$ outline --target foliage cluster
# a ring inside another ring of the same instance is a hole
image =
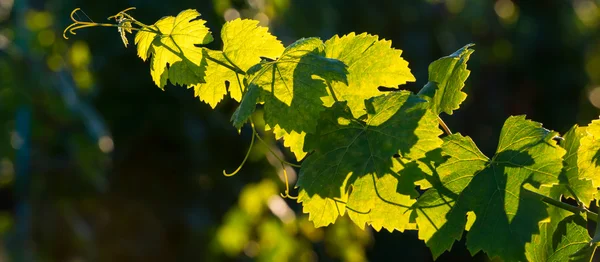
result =
[[[196,10],[184,10],[176,16],[165,17],[151,25],[143,24],[127,13],[128,9],[114,15],[115,25],[76,21],[65,32],[93,26],[116,26],[124,43],[128,45],[127,34],[136,29],[135,42],[139,58],[150,61],[151,78],[162,89],[168,82],[194,89],[196,96],[214,108],[227,95],[240,103],[230,120],[240,132],[245,124],[250,124],[253,138],[263,141],[251,117],[258,106],[264,109],[265,132],[269,130],[301,161],[297,199],[316,227],[327,226],[345,214],[359,227],[371,226],[376,230],[401,231],[416,229],[436,258],[451,247],[455,240],[460,240],[466,230],[466,244],[472,255],[483,250],[489,257],[512,261],[547,261],[590,260],[600,239],[600,229],[591,238],[587,231],[587,220],[597,221],[597,214],[586,209],[600,196],[600,120],[593,121],[586,127],[575,126],[563,136],[521,116],[508,117],[502,128],[496,153],[490,158],[483,154],[471,138],[458,133],[453,134],[439,116],[443,113],[450,115],[458,109],[467,96],[462,90],[470,72],[466,65],[473,50],[470,44],[430,64],[428,83],[416,94],[397,87],[415,80],[400,50],[393,48],[391,42],[367,33],[335,36],[325,41],[315,38],[303,38],[286,47],[255,20],[237,19],[227,22],[221,30],[222,50],[212,50],[201,46],[213,42],[213,36]],[[577,206],[563,201],[563,197],[575,199]],[[296,165],[279,158],[281,165]],[[287,186],[284,196],[292,198]]]

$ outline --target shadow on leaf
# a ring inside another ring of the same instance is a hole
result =
[[[368,116],[364,121],[354,118],[345,103],[338,103],[321,114],[316,133],[307,135],[305,148],[311,148],[315,151],[303,162],[298,184],[301,189],[299,199],[315,224],[319,226],[334,222],[337,217],[345,213],[346,205],[352,210],[359,210],[364,213],[348,212],[351,219],[361,227],[370,223],[377,231],[383,227],[389,230],[403,230],[409,225],[407,209],[414,203],[415,190],[414,182],[423,177],[422,171],[414,160],[425,158],[427,152],[439,148],[442,142],[438,137],[442,133],[437,127],[437,117],[427,111],[423,100],[405,91],[380,96],[366,101]],[[396,153],[401,159],[394,159]]]

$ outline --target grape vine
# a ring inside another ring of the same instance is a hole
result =
[[[225,23],[221,31],[222,51],[201,47],[213,41],[213,36],[196,10],[184,10],[177,15],[164,17],[151,25],[144,24],[128,13],[135,8],[129,8],[109,17],[116,23],[99,23],[80,21],[71,15],[74,23],[65,30],[65,35],[87,27],[116,27],[125,46],[129,44],[127,35],[137,31],[134,42],[139,57],[150,62],[150,74],[155,84],[162,89],[168,82],[194,89],[196,96],[213,108],[227,95],[240,103],[230,120],[239,131],[247,123],[253,132],[252,141],[263,141],[259,132],[271,130],[294,155],[301,167],[277,157],[281,164],[299,168],[297,200],[317,228],[334,223],[338,217],[346,215],[359,227],[371,226],[376,230],[401,231],[416,230],[436,258],[446,251],[466,232],[466,245],[472,255],[482,250],[490,257],[510,261],[547,261],[590,260],[600,240],[600,226],[591,238],[587,231],[587,220],[598,221],[598,215],[587,208],[600,197],[600,119],[584,127],[575,126],[563,136],[521,116],[508,117],[502,128],[496,153],[490,158],[483,154],[472,139],[459,133],[453,134],[440,117],[441,112],[451,116],[468,96],[461,90],[470,73],[466,65],[474,50],[470,44],[429,64],[429,82],[416,94],[395,88],[415,80],[400,50],[393,48],[391,42],[367,33],[335,36],[324,42],[318,38],[303,38],[286,47],[255,20],[237,19]],[[259,105],[264,112],[265,130],[257,130],[251,117]],[[562,198],[572,198],[579,204],[573,205],[563,202]],[[293,198],[286,180],[285,197]],[[235,175],[244,164],[245,158],[238,169],[224,175]],[[393,91],[380,91],[379,87],[387,87]]]

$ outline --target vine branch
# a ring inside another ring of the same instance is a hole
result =
[[[577,206],[573,206],[569,204],[560,201],[549,197],[527,189],[525,189],[525,192],[527,192],[535,196],[542,201],[546,203],[562,209],[565,210],[569,211],[575,214],[579,214],[584,213],[587,215],[587,218],[593,221],[598,222],[598,214],[595,213],[591,211],[586,208]]]

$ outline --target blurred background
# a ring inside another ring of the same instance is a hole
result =
[[[269,148],[291,160],[293,156],[267,133],[267,144],[257,144],[241,172],[233,177],[223,177],[222,170],[234,171],[243,158],[251,139],[249,130],[243,129],[241,135],[230,125],[229,118],[237,104],[227,99],[213,111],[185,88],[168,86],[162,91],[152,84],[148,65],[138,58],[134,47],[125,48],[115,28],[96,28],[79,31],[68,40],[62,38],[62,30],[70,24],[69,13],[78,6],[95,22],[104,22],[107,17],[131,6],[138,8],[130,14],[147,24],[189,8],[198,9],[217,39],[209,48],[220,49],[220,28],[225,21],[239,17],[258,19],[287,45],[301,37],[318,36],[325,40],[336,34],[368,32],[393,41],[393,47],[401,49],[417,81],[402,87],[417,92],[427,81],[427,67],[430,62],[469,43],[477,44],[469,65],[472,72],[465,89],[469,96],[454,116],[443,116],[452,130],[472,137],[486,154],[491,155],[495,150],[501,126],[509,115],[524,114],[548,128],[564,133],[575,123],[585,125],[600,115],[600,0],[548,0],[544,1],[488,0],[360,1],[350,0],[131,0],[114,2],[74,0],[0,0],[0,235],[0,261],[317,261],[384,261],[388,260],[431,261],[431,253],[413,232],[398,233],[362,231],[344,217],[333,226],[315,229],[296,203],[278,196],[284,190],[283,173],[278,161],[268,153]],[[461,241],[437,261],[486,261],[481,253],[472,258]],[[288,170],[292,184],[296,179],[296,171]]]

